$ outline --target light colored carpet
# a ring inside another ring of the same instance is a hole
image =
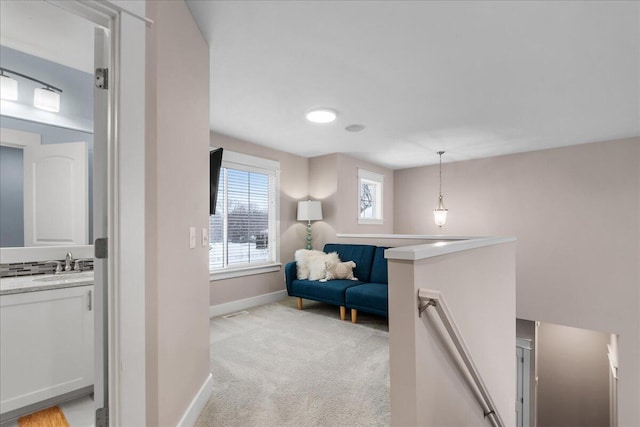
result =
[[[248,314],[227,319],[218,317],[211,320],[211,363],[214,385],[213,394],[197,422],[197,427],[258,426],[388,426],[390,416],[388,331],[377,320],[378,327],[356,324],[323,314],[316,303],[304,304],[310,309],[301,311],[289,307],[290,301],[285,300],[282,304],[274,303],[247,310]]]

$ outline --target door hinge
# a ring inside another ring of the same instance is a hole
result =
[[[108,258],[108,239],[106,238],[99,238],[95,240],[94,244],[95,258],[98,259],[104,259]]]
[[[96,427],[108,427],[109,423],[109,420],[108,407],[104,407],[96,410]]]
[[[108,89],[108,68],[97,68],[95,74],[95,82],[97,88],[104,89]]]

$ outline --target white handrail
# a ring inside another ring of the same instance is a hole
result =
[[[419,289],[418,294],[418,312],[419,316],[430,306],[434,307],[458,352],[480,394],[479,398],[485,417],[489,417],[493,426],[498,427],[504,427],[504,423],[478,370],[469,351],[441,292],[427,289]]]

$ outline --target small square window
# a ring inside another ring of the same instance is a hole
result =
[[[379,174],[362,169],[358,169],[358,180],[359,196],[358,205],[359,211],[358,224],[383,224],[383,180],[384,176]]]

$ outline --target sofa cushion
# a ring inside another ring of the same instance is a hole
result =
[[[366,312],[384,316],[388,316],[388,285],[380,283],[367,283],[346,289],[345,303],[347,308],[352,308]]]
[[[374,255],[372,268],[370,277],[369,282],[375,283],[388,284],[388,272],[387,259],[384,258],[384,252],[387,247],[377,247]]]
[[[315,280],[294,280],[291,286],[291,295],[298,297],[310,299],[325,302],[329,304],[340,305],[344,305],[344,290],[352,286],[360,285],[364,282],[357,280],[330,280],[326,282],[319,282]]]
[[[370,279],[371,268],[376,247],[369,245],[341,244],[328,243],[324,247],[324,252],[328,253],[333,252],[337,252],[339,257],[342,262],[353,261],[357,264],[354,270],[354,274],[361,282],[368,282]]]

